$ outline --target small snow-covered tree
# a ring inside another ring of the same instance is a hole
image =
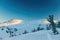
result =
[[[27,34],[28,32],[26,30],[22,33],[24,34]]]
[[[10,37],[16,36],[16,33],[17,29],[15,28],[9,28],[7,27],[6,33],[9,33],[10,35]]]
[[[49,25],[47,25],[46,30],[50,30],[51,28],[51,26]]]
[[[57,23],[57,27],[60,28],[60,21]]]
[[[40,31],[41,28],[39,27],[37,27],[37,31]]]
[[[37,30],[35,28],[31,31],[33,32],[36,32]]]

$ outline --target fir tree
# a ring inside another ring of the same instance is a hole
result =
[[[49,15],[49,18],[47,19],[50,23],[52,26],[52,30],[54,34],[58,34],[58,32],[55,25],[54,20],[54,16],[53,15]]]

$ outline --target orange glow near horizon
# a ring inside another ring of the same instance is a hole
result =
[[[11,24],[19,24],[23,22],[23,20],[21,20],[13,19],[11,22]]]
[[[44,24],[49,24],[50,22],[49,23],[47,19],[46,19],[44,20],[43,21]]]
[[[43,21],[44,24],[49,24],[50,22],[46,19],[44,20]],[[58,21],[54,20],[55,23]]]
[[[17,19],[13,19],[7,22],[0,23],[0,26],[6,26],[13,25],[20,24],[24,21],[22,20]]]

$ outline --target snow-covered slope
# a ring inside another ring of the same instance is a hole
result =
[[[41,31],[37,32],[31,33],[21,35],[14,37],[9,38],[8,36],[8,38],[4,38],[4,40],[48,40],[48,38],[47,31]]]
[[[60,40],[60,34],[56,35],[53,35],[51,31],[52,30],[44,30],[46,29],[35,32],[30,32],[35,28],[37,28],[40,23],[36,21],[31,21],[33,22],[28,22],[17,25],[13,26],[9,26],[9,27],[16,28],[19,30],[16,32],[17,36],[12,37],[8,37],[11,35],[8,33],[6,33],[6,29],[7,31],[6,27],[3,31],[0,29],[0,40]],[[26,29],[29,33],[26,34],[22,34]],[[44,25],[39,26],[45,28],[46,28],[46,25],[42,24]],[[59,31],[60,33],[60,28]],[[19,35],[20,34],[22,35]]]
[[[48,32],[50,31],[44,30],[36,32],[25,34],[14,37],[9,37],[2,39],[5,40],[60,40],[60,34],[56,35],[53,35]]]

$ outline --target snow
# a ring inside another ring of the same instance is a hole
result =
[[[56,35],[49,34],[49,31],[45,30],[40,31],[36,32],[25,34],[20,35],[13,37],[8,37],[1,39],[4,40],[60,40],[60,34]]]
[[[9,37],[9,34],[5,33],[5,31],[6,29],[3,31],[0,30],[1,31],[0,34],[0,40],[60,40],[60,34],[54,35],[50,33],[52,33],[51,30],[43,30],[35,32],[31,32],[26,34],[22,34],[17,36],[11,37]],[[4,34],[3,35],[3,33],[4,33]]]
[[[48,40],[48,38],[47,31],[40,31],[38,32],[30,33],[22,35],[21,35],[14,37],[10,38],[6,38],[3,40],[9,40],[7,39],[12,40]],[[45,32],[45,33],[44,34],[44,32]]]
[[[60,40],[60,34],[55,35],[48,33],[50,32],[46,30],[42,30],[42,31],[35,32],[31,33],[33,32],[29,33],[20,35],[13,37],[6,37],[1,40]],[[0,37],[0,39],[1,39],[1,38]]]
[[[18,28],[18,31],[16,32],[17,36],[14,36],[14,37],[9,37],[9,33],[6,33],[6,28],[3,31],[0,29],[0,40],[60,40],[60,34],[54,35],[52,33],[51,30],[46,30],[46,29],[35,32],[31,32],[32,31],[32,29],[37,28],[40,23],[34,21],[34,22],[29,22],[29,23],[28,22],[23,24],[24,24],[18,25],[19,26],[15,25],[16,28]],[[24,30],[27,30],[29,33],[26,34],[22,34],[22,32],[24,32]],[[46,28],[46,25],[42,25],[42,27]],[[57,30],[60,32],[60,29]],[[11,26],[12,28],[14,28],[14,26],[13,27]],[[18,35],[20,33],[21,35]],[[17,27],[16,26],[17,26]]]

